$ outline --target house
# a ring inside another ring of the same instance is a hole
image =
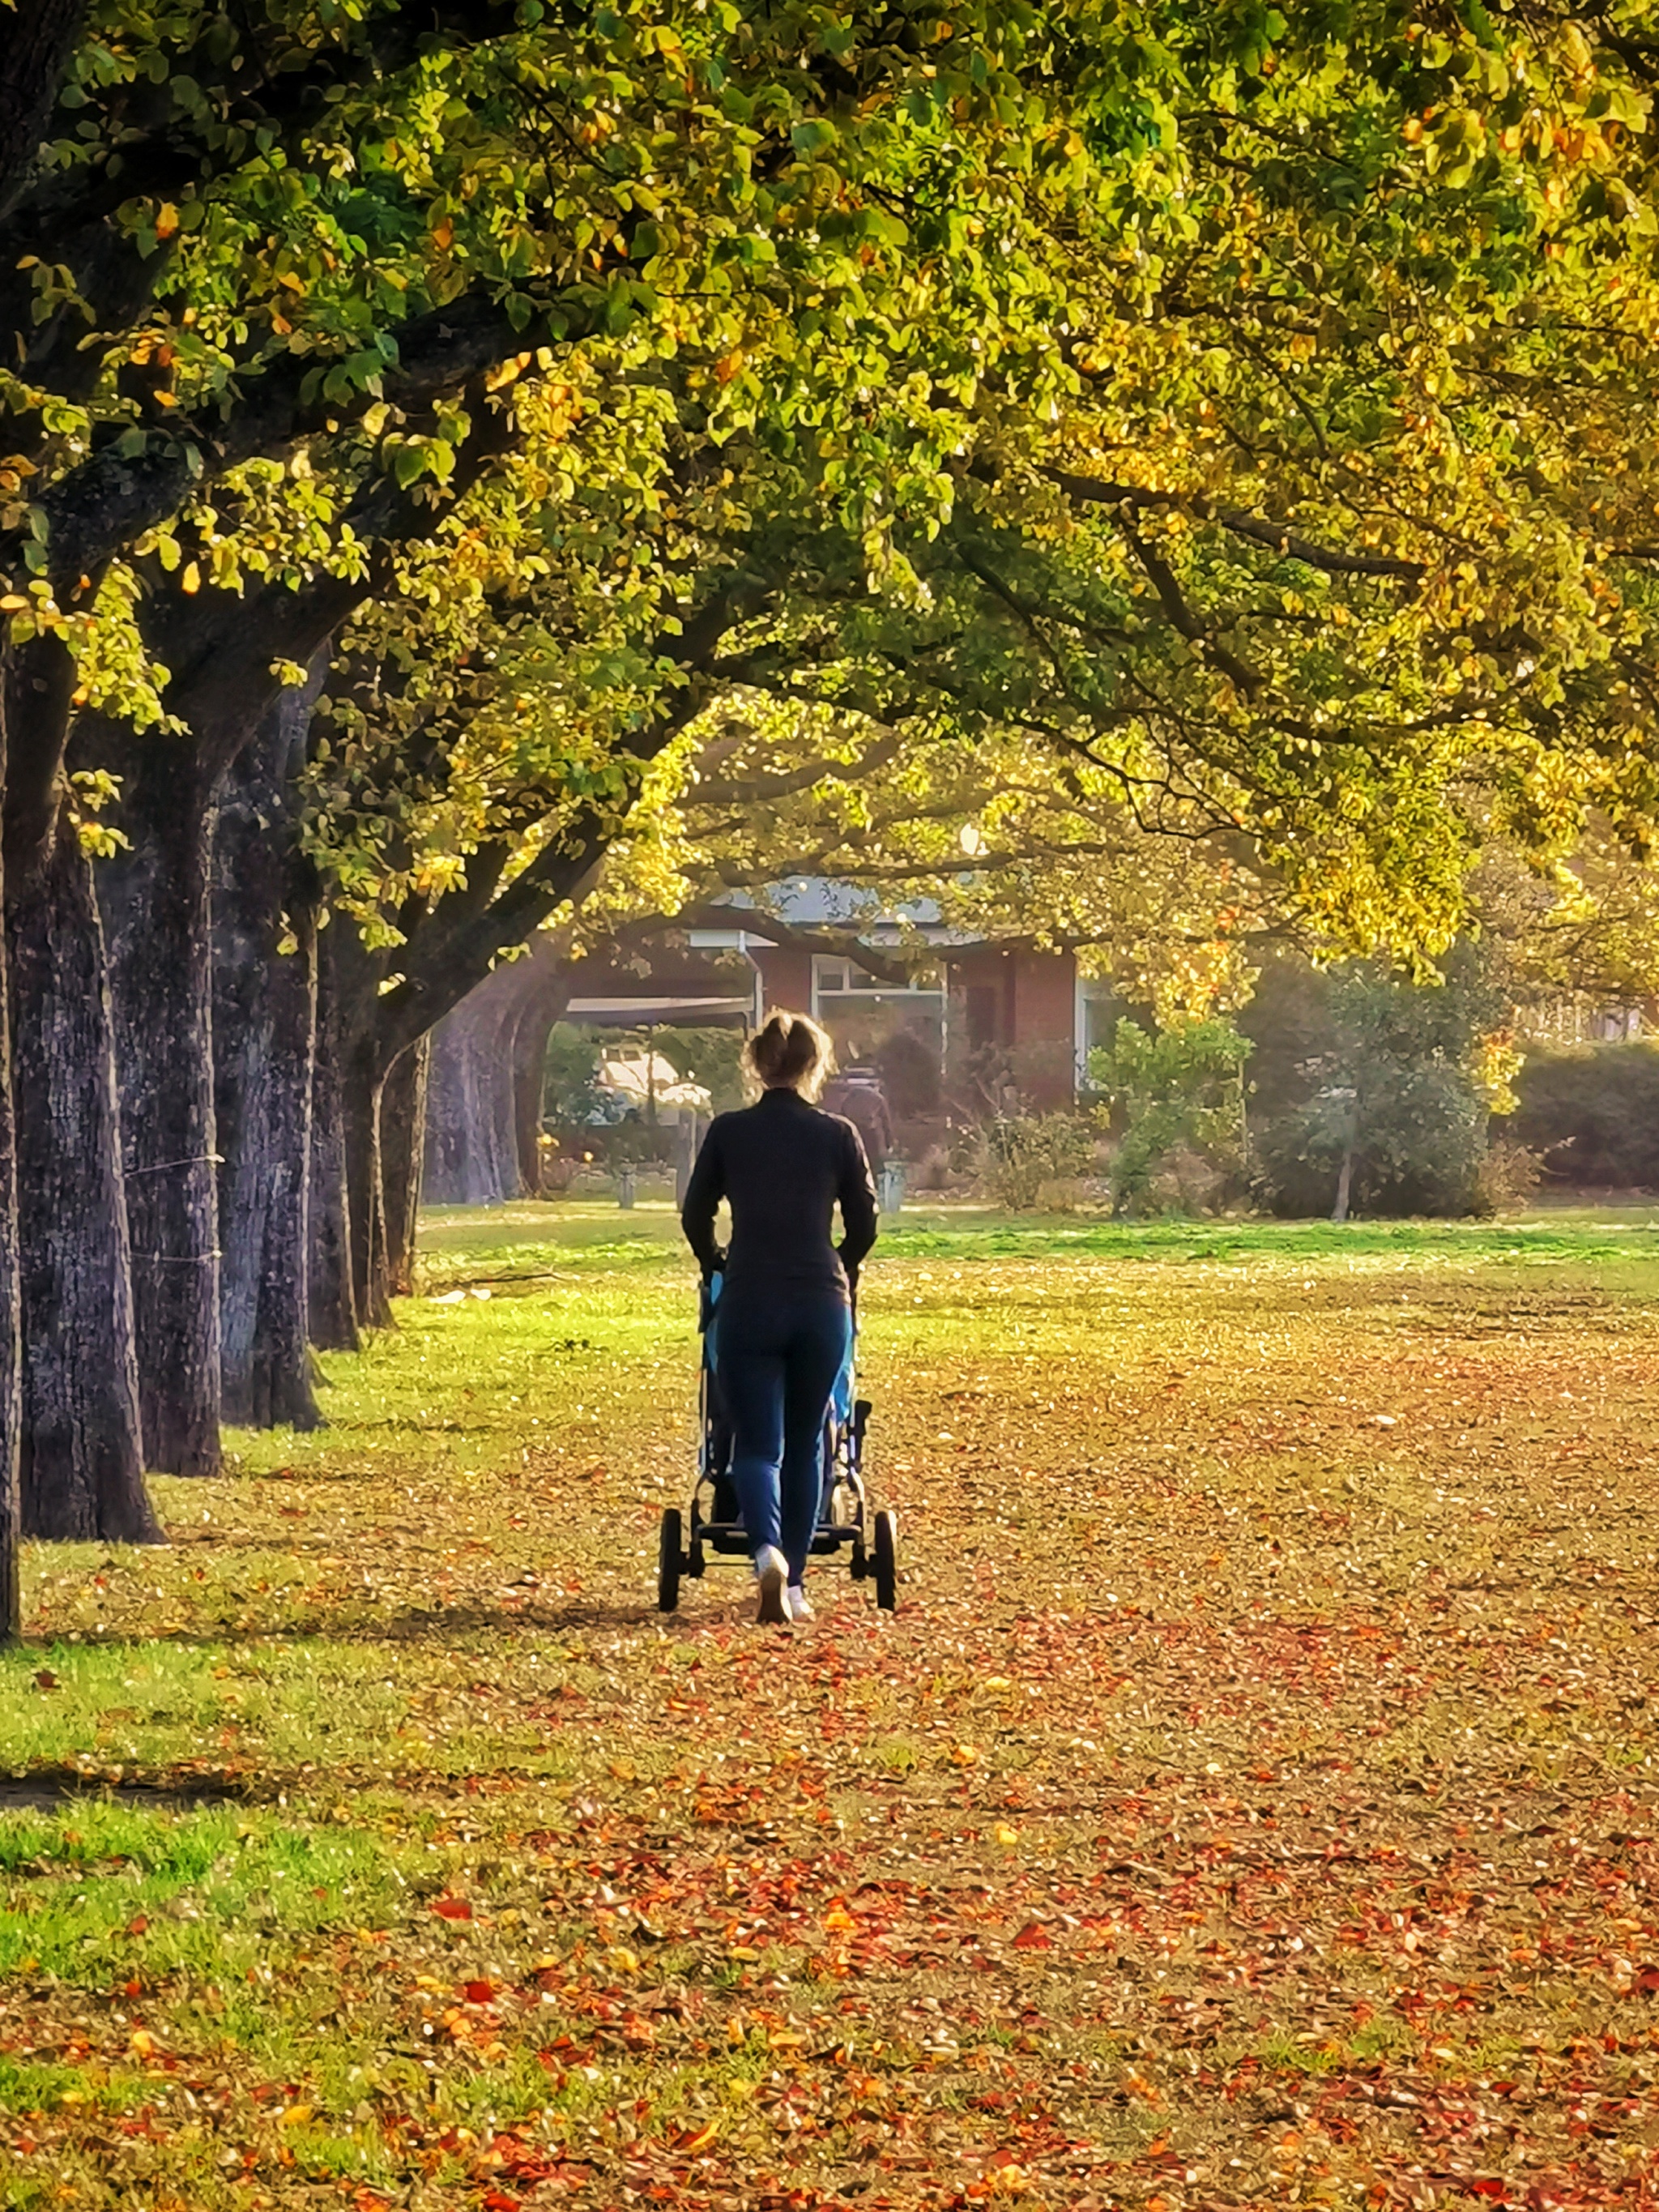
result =
[[[922,1047],[947,1080],[970,1066],[995,1066],[1033,1104],[1048,1109],[1069,1103],[1086,1072],[1088,1052],[1105,1036],[1109,988],[1080,975],[1072,954],[974,939],[945,926],[927,902],[877,912],[854,888],[818,878],[804,878],[775,889],[769,904],[785,929],[769,938],[765,917],[729,929],[693,929],[686,939],[691,951],[744,959],[755,974],[756,1019],[775,1006],[809,1012],[829,1030],[842,1066],[879,1059],[896,1031],[904,1031]],[[849,932],[878,958],[874,971],[849,952],[820,951],[811,940]]]
[[[951,1122],[1018,1099],[1042,1111],[1068,1105],[1110,1016],[1109,987],[1079,977],[1073,957],[1021,943],[989,943],[948,928],[924,905],[882,913],[845,885],[805,878],[774,892],[776,921],[734,897],[728,924],[687,927],[646,953],[612,948],[572,960],[546,935],[520,960],[501,964],[434,1032],[428,1102],[427,1190],[435,1202],[483,1203],[541,1187],[540,1141],[547,1042],[559,1020],[637,1037],[655,1029],[757,1027],[771,1008],[809,1012],[830,1030],[842,1066],[872,1060],[880,1067],[902,1149],[918,1158],[948,1136]],[[651,1121],[665,1100],[647,1082],[643,1110]],[[621,1065],[627,1049],[607,1053],[607,1065]]]

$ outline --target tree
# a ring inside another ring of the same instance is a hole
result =
[[[1478,1208],[1490,1115],[1511,1112],[1516,1102],[1510,1083],[1520,1063],[1510,1030],[1510,1006],[1473,945],[1465,941],[1448,957],[1443,980],[1415,983],[1368,963],[1354,963],[1328,978],[1322,1048],[1302,1063],[1305,1100],[1254,1134],[1253,1152],[1273,1202],[1286,1212],[1330,1211],[1334,1220],[1346,1219],[1352,1208],[1374,1213],[1462,1213]]]
[[[1142,829],[1244,840],[1299,927],[1393,954],[1432,955],[1461,926],[1469,854],[1492,818],[1543,848],[1569,840],[1592,799],[1632,839],[1653,811],[1642,720],[1646,607],[1638,471],[1617,461],[1645,398],[1650,52],[1613,20],[1535,3],[1523,22],[1401,21],[1382,0],[1329,14],[965,10],[942,27],[873,3],[831,24],[795,6],[520,23],[489,8],[327,21],[282,7],[250,28],[189,13],[158,26],[112,0],[78,50],[49,155],[10,205],[1,315],[25,340],[3,395],[21,428],[15,465],[0,471],[0,568],[9,573],[7,845],[24,878],[51,853],[76,685],[85,693],[87,766],[124,775],[136,836],[109,877],[119,1028],[137,1055],[151,1030],[123,1009],[150,917],[182,917],[176,1127],[197,1180],[146,1211],[173,1278],[211,1272],[204,820],[219,783],[274,700],[273,661],[299,661],[454,546],[441,523],[489,511],[488,535],[560,570],[567,500],[553,387],[596,380],[631,406],[645,527],[611,526],[646,666],[591,667],[569,806],[447,811],[457,872],[417,890],[394,970],[375,941],[329,962],[366,1291],[377,1279],[378,1099],[388,1073],[489,962],[580,887],[678,734],[722,688],[805,699],[889,730],[933,725],[968,745],[1017,732],[1112,781]],[[234,714],[180,708],[223,670],[199,652],[240,574],[256,579]],[[210,1463],[211,1404],[186,1388],[169,1454]],[[177,1302],[198,1379],[213,1304]],[[523,462],[546,481],[534,509],[492,493]],[[189,729],[188,768],[157,749],[167,714]],[[417,850],[446,815],[428,788]],[[696,653],[659,645],[708,618]]]
[[[100,23],[61,95],[76,120],[11,211],[21,267],[8,316],[25,335],[21,376],[6,388],[22,428],[0,559],[14,577],[12,653],[33,708],[7,781],[10,843],[26,872],[49,848],[71,709],[59,667],[69,643],[82,675],[81,762],[121,780],[124,836],[102,884],[115,957],[117,1037],[141,1131],[169,1156],[142,1159],[139,1334],[150,1458],[204,1470],[216,1454],[211,1077],[206,1062],[208,815],[240,750],[274,702],[280,664],[302,660],[389,579],[370,553],[430,526],[428,489],[454,501],[478,452],[446,398],[510,364],[546,371],[559,347],[695,352],[733,420],[759,393],[741,349],[755,307],[793,322],[803,287],[831,285],[823,319],[844,336],[915,283],[907,239],[858,196],[898,143],[878,111],[915,86],[916,137],[958,135],[951,108],[991,115],[1009,80],[976,22],[922,64],[876,10],[848,35],[780,9],[759,33],[689,10],[683,26],[618,16],[572,28],[514,28],[506,10],[476,7],[418,24],[386,11],[325,28],[301,14],[240,29],[207,17]],[[298,562],[273,574],[267,457],[297,457],[285,501],[307,521]],[[311,508],[292,488],[322,461],[333,487]],[[215,592],[264,574],[249,606],[214,606]],[[453,98],[440,109],[426,95],[434,71],[447,72]],[[107,336],[104,349],[76,343],[83,315]],[[514,410],[471,403],[486,431]],[[563,150],[574,146],[583,185],[572,192]],[[108,1208],[88,1234],[114,1235]]]
[[[1119,1020],[1111,1047],[1097,1048],[1090,1054],[1089,1076],[1121,1123],[1111,1176],[1114,1211],[1134,1211],[1147,1200],[1159,1165],[1179,1147],[1202,1155],[1224,1175],[1237,1176],[1243,1167],[1244,1107],[1243,1070],[1250,1051],[1249,1041],[1224,1018],[1177,1024],[1152,1034],[1130,1019]]]

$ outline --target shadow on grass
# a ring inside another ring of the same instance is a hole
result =
[[[0,1814],[27,1810],[53,1812],[71,1802],[89,1801],[170,1811],[185,1811],[202,1806],[257,1802],[274,1796],[281,1784],[234,1779],[220,1775],[175,1776],[165,1781],[114,1778],[65,1765],[43,1765],[18,1776],[0,1777]]]
[[[513,1630],[553,1636],[580,1630],[635,1628],[665,1618],[653,1603],[583,1602],[556,1607],[500,1607],[473,1604],[398,1612],[381,1618],[362,1616],[341,1620],[325,1616],[217,1627],[204,1623],[175,1632],[159,1628],[144,1633],[57,1632],[49,1638],[26,1639],[23,1648],[47,1650],[56,1644],[96,1650],[146,1651],[161,1645],[217,1651],[230,1647],[289,1643],[313,1644],[429,1644],[445,1639]]]

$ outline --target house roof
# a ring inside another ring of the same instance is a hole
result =
[[[733,908],[734,915],[755,913],[754,925],[742,925],[745,934],[765,940],[765,915],[771,914],[788,927],[853,929],[858,937],[874,945],[897,945],[919,935],[929,945],[972,945],[983,939],[945,926],[937,902],[928,898],[884,905],[866,887],[823,877],[792,878],[765,888],[763,912],[752,895],[739,890],[726,894],[716,902]],[[723,932],[693,932],[692,944],[713,944]]]

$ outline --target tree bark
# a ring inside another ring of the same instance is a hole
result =
[[[138,1373],[112,1025],[103,939],[90,864],[73,824],[61,811],[45,869],[14,876],[6,926],[13,980],[22,1370],[21,1525],[31,1537],[143,1542],[164,1540],[144,1490]]]
[[[435,1202],[467,1205],[493,1204],[519,1194],[520,1185],[511,1133],[512,1097],[510,1061],[502,1035],[503,1007],[488,1000],[483,1006],[465,1003],[433,1032],[433,1061],[428,1100],[428,1189]]]
[[[32,178],[57,98],[85,16],[85,0],[21,0],[21,4],[7,15],[5,68],[0,74],[0,218],[8,215]]]
[[[122,775],[121,824],[131,844],[98,870],[99,895],[108,939],[128,1192],[145,1463],[155,1469],[190,1475],[220,1471],[219,1260],[211,1031],[210,807],[190,744],[167,734],[144,737],[104,723],[94,756]]]
[[[571,994],[569,984],[555,967],[550,974],[544,969],[538,987],[521,1004],[514,1033],[512,1074],[514,1133],[519,1175],[522,1188],[532,1195],[540,1195],[543,1185],[541,1128],[547,1048],[552,1028],[562,1018]]]
[[[384,1328],[394,1325],[390,1297],[380,1127],[382,1099],[386,1079],[378,1065],[370,1039],[346,1055],[342,1069],[342,1097],[352,1288],[360,1326]]]
[[[495,1202],[540,1188],[539,1132],[543,1067],[548,1036],[569,1000],[569,978],[552,940],[543,938],[524,958],[498,967],[434,1031],[433,1079],[428,1115],[430,1194],[439,1202],[471,1204]]]
[[[313,692],[296,690],[278,702],[231,775],[219,806],[214,847],[214,1051],[221,1234],[221,1364],[223,1419],[245,1426],[319,1425],[308,1344],[307,1237],[316,1016],[316,872],[296,850],[293,770],[302,752]]]
[[[391,1297],[413,1294],[418,1218],[423,1181],[428,1089],[431,1048],[430,1038],[423,1038],[395,1062],[383,1085],[380,1114],[383,1205],[386,1247],[387,1287]]]
[[[20,1287],[18,1275],[17,1194],[12,1079],[9,963],[3,929],[0,929],[0,1650],[17,1641],[21,1632],[20,1558],[21,1539],[20,1477],[21,1405]],[[3,790],[10,712],[11,656],[4,641],[0,641],[0,790]],[[0,901],[4,897],[3,860],[0,858]]]
[[[356,1352],[362,1347],[352,1275],[346,1184],[345,1133],[341,1068],[339,994],[334,953],[339,932],[351,925],[338,921],[319,933],[317,963],[318,999],[313,1065],[312,1138],[307,1243],[307,1290],[310,1341],[322,1349]]]

